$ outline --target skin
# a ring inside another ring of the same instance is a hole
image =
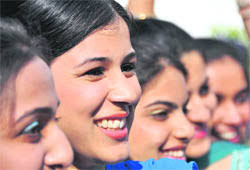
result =
[[[247,87],[247,82],[245,78],[243,70],[240,65],[240,64],[235,61],[231,56],[225,56],[209,63],[207,68],[208,76],[210,77],[209,82],[218,99],[218,105],[214,111],[212,118],[212,123],[215,130],[217,134],[216,137],[221,138],[225,140],[229,140],[222,137],[221,135],[230,132],[237,133],[237,138],[240,138],[240,140],[234,140],[230,139],[230,141],[235,142],[239,142],[245,138],[245,133],[246,125],[249,120],[250,109],[248,92]]]
[[[209,129],[208,124],[211,117],[212,110],[216,107],[216,99],[215,95],[209,88],[208,83],[208,79],[205,70],[205,64],[202,57],[199,52],[193,50],[193,51],[186,53],[182,56],[181,61],[184,65],[188,72],[188,76],[187,85],[190,97],[189,102],[187,105],[188,112],[187,117],[194,127],[195,129],[195,134],[194,136],[188,145],[186,152],[188,157],[197,158],[202,156],[209,151],[211,142]]]
[[[177,150],[181,150],[172,148],[179,147],[184,151],[188,142],[195,132],[192,126],[186,118],[183,111],[188,100],[188,96],[185,79],[182,73],[173,66],[168,66],[163,71],[154,78],[146,85],[135,111],[135,114],[129,137],[130,151],[130,157],[134,160],[144,161],[150,158],[157,159],[170,156],[166,156],[166,151],[170,149]]]
[[[116,140],[108,136],[103,132],[103,128],[98,127],[95,121],[99,119],[121,113],[125,113],[131,116],[133,113],[130,108],[137,103],[141,93],[141,89],[138,82],[134,69],[136,58],[134,51],[131,45],[129,31],[125,22],[119,16],[112,23],[101,29],[95,31],[88,36],[81,42],[73,48],[64,54],[60,56],[52,63],[51,67],[55,82],[56,89],[61,103],[58,109],[60,118],[58,123],[68,137],[75,151],[75,166],[81,169],[88,168],[97,168],[99,169],[104,168],[104,162],[116,162],[127,158],[129,150],[127,136],[120,140]]]
[[[48,67],[38,56],[22,68],[16,78],[15,109],[12,116],[9,112],[1,112],[0,117],[1,122],[0,126],[7,125],[5,128],[1,127],[0,130],[0,144],[1,148],[0,153],[0,170],[12,170],[16,169],[23,170],[29,170],[52,169],[53,166],[58,165],[64,168],[70,165],[73,159],[73,153],[70,145],[64,134],[57,126],[55,120],[56,111],[58,106],[58,99],[55,90],[51,73]]]
[[[247,0],[237,0],[239,8],[239,12],[242,18],[243,22],[245,26],[245,28],[249,38],[250,38],[250,2]]]

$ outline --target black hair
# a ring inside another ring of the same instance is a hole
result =
[[[107,25],[113,21],[119,15],[127,24],[130,28],[130,18],[124,8],[120,4],[113,0],[23,0],[23,3],[15,3],[19,6],[12,5],[8,5],[17,10],[15,17],[18,17],[25,25],[31,34],[34,35],[40,34],[47,39],[47,41],[52,51],[52,55],[45,55],[50,62],[57,57],[61,55],[82,41],[88,35],[95,30],[103,27]]]
[[[249,87],[249,55],[246,47],[238,42],[234,41],[229,41],[220,39],[210,38],[201,38],[195,40],[195,43],[201,52],[205,62],[207,64],[211,62],[222,58],[226,55],[230,56],[231,57],[238,63],[239,63],[243,70],[245,75],[246,80]]]
[[[146,19],[144,20],[135,20],[131,29],[131,39],[132,45],[136,52],[137,56],[137,66],[136,70],[138,79],[143,89],[147,83],[148,83],[164,69],[168,65],[172,65],[183,73],[185,79],[188,73],[183,65],[178,59],[181,54],[182,47],[178,40],[171,37],[166,37],[164,24],[168,24],[167,22],[155,19]],[[171,36],[171,32],[175,33],[175,26],[171,25],[171,29],[168,31]]]
[[[15,84],[15,80],[17,75],[22,68],[35,57],[42,57],[42,54],[38,46],[42,44],[39,38],[30,38],[23,26],[18,20],[9,18],[1,18],[0,23],[0,111],[3,111],[3,109],[9,109],[13,110],[14,108]]]

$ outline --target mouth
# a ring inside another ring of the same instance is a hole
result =
[[[228,131],[230,132],[225,132],[220,134],[220,137],[225,140],[235,143],[238,143],[240,140],[240,138],[237,132],[238,131]]]
[[[101,131],[107,136],[111,138],[116,140],[120,140],[125,139],[128,135],[128,130],[126,124],[126,119],[128,115],[127,113],[121,114],[116,114],[109,116],[105,116],[107,117],[100,118],[94,121],[94,122]]]
[[[203,138],[207,137],[208,133],[207,126],[204,124],[196,124],[195,127],[195,134],[193,138],[198,139],[205,139]]]
[[[161,150],[161,152],[162,152],[164,156],[162,157],[173,159],[186,160],[185,151],[185,147],[179,146],[181,147],[175,147],[164,150]]]

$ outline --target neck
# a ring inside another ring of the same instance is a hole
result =
[[[75,158],[73,164],[77,169],[92,170],[105,170],[105,163],[101,161],[89,158],[86,157],[79,154],[80,153],[75,153]]]

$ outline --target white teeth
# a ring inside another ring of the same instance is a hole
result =
[[[104,119],[103,121],[102,119],[102,127],[107,128],[108,126],[108,121]]]
[[[113,124],[113,128],[118,128],[120,125],[120,121],[119,120],[115,120]]]
[[[235,132],[227,132],[222,134],[221,135],[221,136],[223,139],[230,140],[236,137],[237,135],[237,133]]]
[[[115,120],[108,120],[104,119],[100,121],[96,121],[98,122],[96,123],[98,127],[108,128],[112,129],[116,129],[120,128],[120,129],[124,127],[126,124],[126,119],[118,120],[119,119]]]
[[[166,155],[169,156],[175,157],[179,158],[184,157],[184,151],[183,150],[180,150],[176,151],[170,151],[166,152]]]
[[[126,119],[122,119],[120,123],[120,126],[118,127],[123,128],[124,127],[126,123]]]
[[[113,121],[112,120],[108,120],[108,128],[113,128]]]

